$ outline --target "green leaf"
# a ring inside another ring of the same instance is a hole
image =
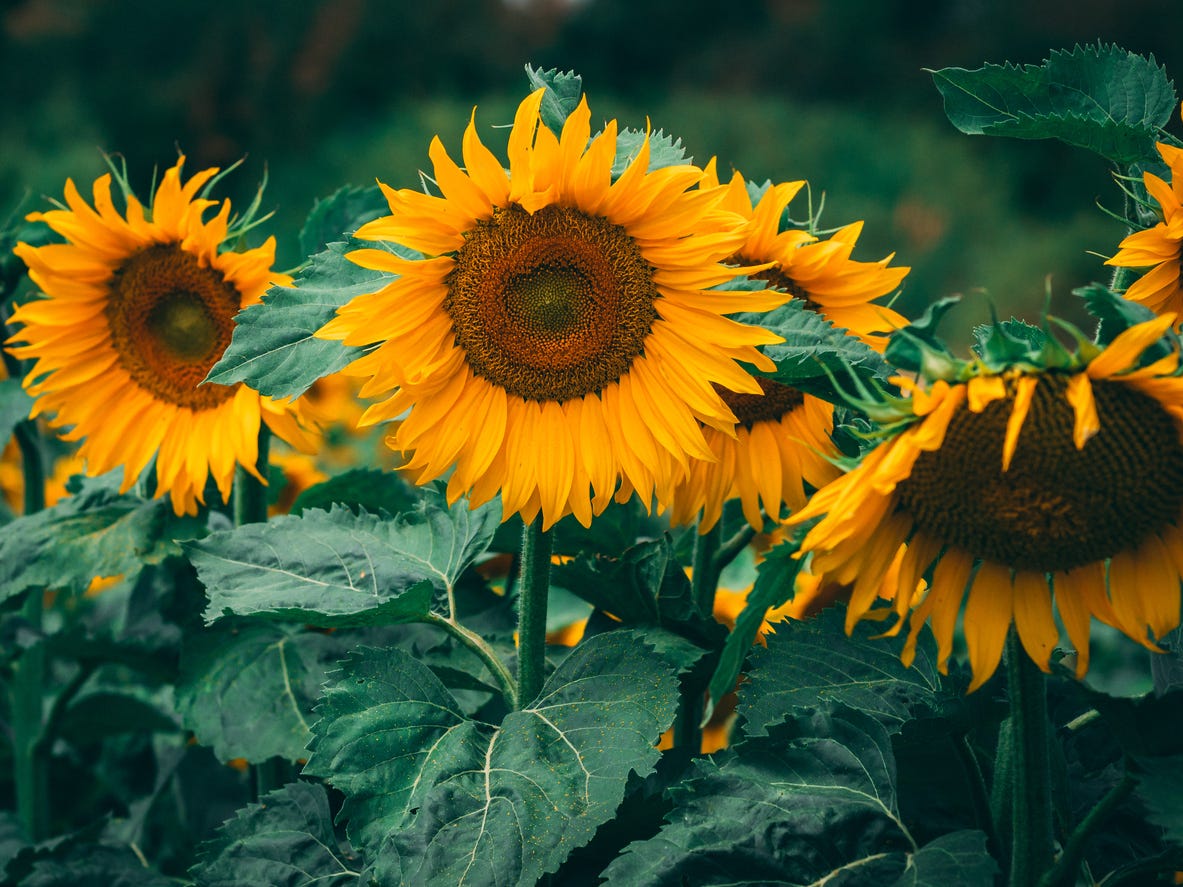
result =
[[[891,883],[905,870],[907,854],[917,849],[898,816],[894,786],[894,763],[889,735],[872,717],[850,709],[803,715],[712,759],[697,759],[691,776],[668,791],[674,806],[660,832],[649,840],[634,842],[603,872],[608,884],[633,887],[722,884],[815,884],[844,875],[861,884]]]
[[[973,830],[964,830],[942,836],[930,842],[909,857],[906,869],[891,887],[994,887],[998,866],[986,850],[986,834]]]
[[[330,512],[314,510],[209,535],[207,539],[185,546],[211,601],[204,616],[211,622],[224,614],[262,614],[324,626],[391,624],[423,619],[454,586],[461,573],[487,548],[499,519],[499,501],[471,511],[463,501],[449,509],[438,491],[431,491],[416,509],[389,519],[335,505]]]
[[[28,866],[28,872],[18,880],[6,881],[24,887],[78,887],[82,885],[102,885],[106,887],[175,887],[175,881],[147,867],[130,847],[91,843],[67,839],[50,846],[40,845],[30,856],[26,850],[13,862],[21,868]],[[9,877],[13,875],[10,864]]]
[[[599,825],[612,817],[623,796],[629,773],[648,776],[658,758],[657,740],[673,719],[678,691],[673,666],[627,630],[594,636],[577,646],[550,677],[532,707],[508,714],[498,727],[465,719],[448,691],[422,663],[397,651],[361,650],[349,657],[337,681],[327,687],[305,773],[322,777],[347,795],[344,811],[353,843],[379,856],[373,870],[379,882],[425,885],[498,884],[532,885],[590,839]]]
[[[367,187],[347,186],[339,189],[327,198],[316,201],[300,232],[299,239],[302,255],[309,256],[325,251],[332,243],[348,241],[361,225],[376,218],[390,214],[390,207],[381,189],[376,184]]]
[[[1073,294],[1083,299],[1088,313],[1098,320],[1096,341],[1101,345],[1108,345],[1119,335],[1130,327],[1155,319],[1157,315],[1151,309],[1140,303],[1131,301],[1113,292],[1103,284],[1094,283],[1074,290]],[[1165,338],[1150,348],[1143,359],[1145,362],[1165,356],[1170,349]]]
[[[660,539],[640,543],[626,550],[617,558],[585,553],[568,563],[555,566],[552,570],[553,583],[579,596],[601,610],[610,613],[628,625],[661,627],[685,637],[704,647],[716,647],[722,640],[724,630],[712,617],[698,612],[690,583],[667,534]]]
[[[764,346],[763,353],[777,364],[774,372],[760,374],[801,391],[834,402],[842,400],[834,382],[841,388],[849,385],[851,375],[864,383],[887,378],[891,370],[879,354],[860,340],[834,325],[822,315],[808,308],[803,300],[793,299],[786,304],[766,314],[739,314],[733,319],[765,328],[783,337],[785,341],[775,345]]]
[[[360,883],[359,873],[352,870],[354,862],[338,844],[335,836],[326,793],[323,786],[297,781],[265,796],[260,804],[251,804],[220,828],[216,837],[201,845],[198,862],[190,873],[200,887],[341,887]]]
[[[992,323],[976,326],[973,331],[974,350],[988,368],[998,371],[1022,364],[1042,367],[1055,366],[1068,367],[1071,363],[1071,356],[1047,331],[1016,318],[1003,321],[995,319]],[[1057,360],[1050,364],[1046,358],[1053,355]]]
[[[936,329],[947,312],[959,302],[959,298],[954,296],[938,299],[931,303],[920,318],[907,326],[893,332],[883,355],[889,364],[909,372],[922,373],[929,377],[945,377],[949,374],[942,369],[953,364],[955,359],[936,333]]]
[[[708,718],[722,697],[733,690],[768,610],[784,605],[793,598],[796,579],[802,563],[796,556],[799,546],[793,543],[783,543],[770,551],[757,568],[756,580],[734,625],[726,640],[719,660],[708,686],[708,701],[703,718]]]
[[[541,88],[546,89],[540,108],[540,115],[543,123],[555,134],[559,135],[568,116],[578,106],[582,91],[582,78],[572,71],[560,72],[556,69],[538,70],[527,64],[525,68],[531,92]]]
[[[272,623],[229,620],[188,637],[182,650],[180,674],[176,687],[176,706],[186,728],[193,731],[199,743],[213,748],[215,756],[223,762],[240,757],[256,764],[278,756],[292,761],[306,757],[305,748],[311,737],[312,712],[329,669],[346,651],[345,643],[335,636]]]
[[[136,573],[146,563],[157,563],[181,551],[174,539],[191,537],[202,530],[195,519],[175,517],[168,499],[144,500],[132,495],[119,495],[117,478],[111,474],[83,481],[75,494],[52,507],[8,522],[0,539],[0,602],[35,586],[82,593],[94,577]]]
[[[1053,51],[1043,65],[987,65],[971,72],[957,67],[932,72],[950,121],[962,132],[1028,139],[1054,138],[1093,151],[1118,164],[1129,164],[1154,156],[1154,142],[1178,107],[1173,84],[1155,61],[1110,45],[1076,46],[1071,52]]]
[[[1183,689],[1170,691],[1161,695],[1150,694],[1136,698],[1111,696],[1082,684],[1073,684],[1074,689],[1084,695],[1091,707],[1097,710],[1111,735],[1127,754],[1137,757],[1183,756]]]
[[[307,488],[293,502],[290,513],[296,516],[310,509],[329,510],[334,503],[346,506],[355,512],[364,511],[374,514],[386,513],[398,514],[411,509],[419,500],[419,492],[404,480],[397,472],[373,468],[355,468]]]
[[[4,446],[10,438],[17,424],[28,418],[29,412],[34,401],[24,390],[19,379],[8,378],[0,381],[0,449]]]
[[[935,646],[929,632],[918,645],[916,660],[908,669],[898,660],[903,638],[876,638],[883,630],[881,623],[857,622],[850,637],[844,631],[845,609],[831,606],[807,621],[788,620],[775,624],[775,633],[767,638],[767,648],[753,650],[747,681],[742,690],[739,710],[746,736],[758,736],[792,712],[824,705],[844,705],[872,716],[890,732],[896,732],[920,710],[932,711],[938,708],[939,680],[935,665]]]
[[[649,139],[650,157],[647,171],[651,172],[662,168],[692,163],[692,158],[687,155],[681,140],[660,130],[648,134]],[[644,143],[647,132],[625,127],[617,135],[616,152],[611,172],[613,180],[619,177],[635,159]]]
[[[341,342],[314,338],[314,333],[335,316],[336,310],[356,296],[377,291],[393,279],[393,275],[360,267],[346,258],[344,254],[359,244],[332,243],[325,251],[312,257],[310,264],[299,276],[294,287],[272,287],[258,304],[249,306],[236,316],[232,341],[218,362],[211,369],[205,381],[228,385],[243,381],[265,395],[277,398],[295,397],[303,393],[319,378],[340,370],[365,352],[361,347],[346,347]],[[366,244],[380,249],[385,245]]]
[[[1168,840],[1176,844],[1183,845],[1183,755],[1137,758],[1133,769],[1138,778],[1137,794],[1148,807],[1148,820],[1164,829]]]

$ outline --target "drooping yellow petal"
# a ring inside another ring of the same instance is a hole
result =
[[[1011,413],[1008,419],[1004,441],[1002,460],[1002,469],[1005,473],[1009,468],[1017,445],[1019,436],[1028,412],[1034,392],[1039,380],[1037,376],[1025,375],[1019,377],[1016,383],[1016,390]]]
[[[966,602],[964,621],[964,631],[973,677],[968,689],[972,693],[992,676],[1000,663],[1014,608],[1010,568],[989,562],[982,564],[975,577]]]

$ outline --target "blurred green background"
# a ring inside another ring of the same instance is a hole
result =
[[[1040,63],[1051,50],[1102,39],[1157,58],[1175,78],[1183,78],[1183,3],[1172,0],[1018,2],[895,0],[682,0],[424,0],[414,3],[373,0],[152,2],[145,0],[0,0],[0,217],[43,207],[71,175],[84,190],[104,168],[99,149],[126,156],[137,191],[146,195],[154,167],[170,165],[179,147],[187,153],[189,171],[248,158],[225,192],[243,205],[266,169],[282,266],[300,263],[296,235],[313,201],[348,183],[417,186],[431,136],[438,133],[454,154],[473,104],[491,145],[525,91],[524,64],[575,70],[583,75],[595,120],[658,128],[679,136],[698,163],[717,155],[722,171],[737,167],[753,180],[806,178],[826,199],[825,226],[867,220],[856,258],[871,260],[895,251],[896,263],[913,266],[898,308],[915,317],[931,300],[952,293],[973,294],[944,331],[952,341],[967,341],[969,325],[987,319],[991,301],[1001,314],[1037,319],[1050,274],[1057,314],[1078,317],[1070,289],[1108,276],[1094,252],[1111,255],[1124,231],[1095,206],[1120,207],[1120,197],[1102,160],[1063,145],[965,137],[948,125],[926,67],[978,67],[985,62]]]

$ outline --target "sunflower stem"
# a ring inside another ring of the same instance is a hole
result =
[[[514,678],[505,664],[482,637],[451,619],[429,615],[426,621],[430,624],[436,625],[444,629],[481,659],[497,681],[503,696],[512,711],[518,708],[518,689]]]
[[[296,773],[295,768],[291,762],[281,757],[274,757],[251,766],[253,801],[257,803],[267,794],[282,787],[296,779]]]
[[[708,619],[712,616],[719,577],[725,564],[722,554],[720,525],[716,523],[707,533],[695,533],[691,584],[693,597],[700,615]],[[693,674],[687,674],[674,725],[673,748],[675,754],[687,760],[701,752],[702,740],[702,724],[705,707],[705,687],[695,680]]]
[[[541,690],[545,675],[546,628],[549,582],[553,541],[550,532],[542,530],[542,515],[524,526],[521,565],[521,578],[518,597],[518,707],[523,707],[534,701]]]
[[[43,689],[48,668],[46,649],[39,640],[35,640],[14,664],[11,698],[14,788],[18,815],[28,838],[35,843],[48,838],[50,821],[48,763]],[[34,421],[26,419],[16,425],[12,433],[21,454],[24,489],[23,497],[24,515],[31,515],[45,508],[45,472],[43,450],[39,433]],[[22,615],[34,637],[41,635],[44,613],[44,590],[35,587],[29,591],[23,604]],[[0,350],[8,378],[21,378],[23,371],[22,362],[6,351]],[[0,343],[9,339],[7,310],[0,310]],[[0,303],[5,300],[19,278],[3,281],[0,290]]]
[[[1097,829],[1133,791],[1137,784],[1137,779],[1127,770],[1122,780],[1094,806],[1071,834],[1060,857],[1053,868],[1047,872],[1040,882],[1040,887],[1069,887],[1076,883],[1076,878],[1087,844]]]
[[[745,524],[741,529],[720,545],[713,560],[716,570],[720,575],[750,544],[759,531],[749,524]]]
[[[268,515],[268,493],[266,484],[241,466],[237,466],[233,490],[233,499],[234,521],[236,526],[252,523],[266,522]],[[255,467],[260,476],[267,479],[270,465],[269,458],[270,431],[264,423],[260,423],[258,438],[258,453]]]
[[[36,640],[22,654],[14,666],[15,673],[12,688],[14,782],[19,816],[28,837],[34,842],[44,840],[49,834],[49,790],[47,745],[44,741],[46,727],[43,692],[48,666],[46,651],[40,640]],[[21,453],[24,479],[24,515],[30,515],[45,508],[45,472],[40,438],[35,423],[25,419],[13,430]],[[35,636],[41,635],[44,612],[44,591],[38,587],[27,592],[22,613],[30,631]]]
[[[694,600],[701,615],[709,619],[713,613],[718,582],[722,571],[721,558],[719,557],[721,541],[721,529],[717,522],[710,530],[702,534],[696,534],[693,556],[692,585]]]
[[[1114,292],[1122,295],[1132,281],[1134,274],[1133,270],[1126,267],[1118,266],[1114,268],[1110,283],[1109,289]]]
[[[1011,812],[1011,839],[1010,884],[1014,887],[1037,884],[1051,868],[1053,853],[1051,786],[1051,771],[1049,749],[1050,734],[1044,675],[1026,654],[1013,626],[1008,634],[1006,650],[1011,726],[1010,732],[1012,771],[1010,790]]]

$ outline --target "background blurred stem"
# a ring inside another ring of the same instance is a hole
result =
[[[1050,735],[1044,675],[1025,653],[1016,631],[1012,626],[1007,639],[1006,654],[1011,721],[1009,736],[1011,743],[1011,848],[1010,885],[1020,887],[1037,884],[1052,865],[1053,842],[1049,740]]]
[[[43,697],[47,665],[46,651],[40,641],[44,612],[44,589],[34,588],[27,593],[22,615],[35,639],[15,663],[12,690],[13,740],[13,768],[18,816],[29,838],[36,843],[49,835],[48,761]],[[45,508],[45,468],[40,435],[35,422],[27,419],[14,426],[13,434],[21,454],[24,489],[23,514],[31,515]],[[11,378],[20,378],[24,375],[21,362],[0,347],[7,375]],[[9,339],[6,305],[0,316],[0,344]],[[4,301],[15,282],[5,279],[0,301]]]
[[[43,705],[44,684],[47,671],[47,655],[40,638],[43,626],[44,592],[40,587],[29,590],[23,606],[23,616],[35,640],[21,655],[15,664],[13,691],[13,765],[19,817],[30,839],[36,843],[49,835],[49,809],[48,762]],[[17,424],[14,434],[21,452],[24,479],[24,515],[30,515],[45,508],[45,472],[40,439],[35,423],[27,420]]]
[[[524,526],[521,565],[522,569],[518,603],[518,707],[524,707],[534,701],[541,689],[545,675],[546,625],[552,548],[553,542],[550,532],[542,530],[542,515],[538,514],[535,520]]]

